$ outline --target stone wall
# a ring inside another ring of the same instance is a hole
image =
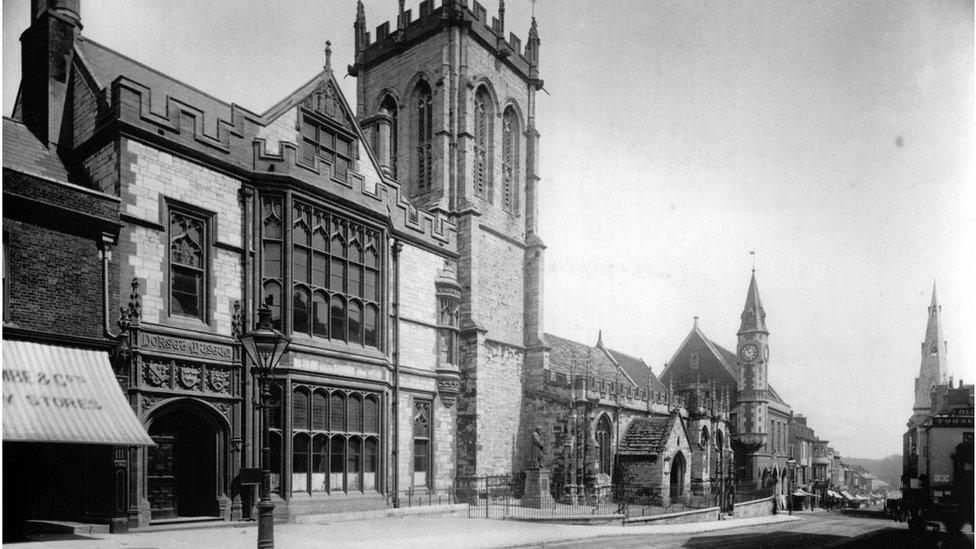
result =
[[[478,390],[479,395],[478,424],[478,474],[502,474],[512,472],[516,438],[519,428],[522,394],[521,386],[522,362],[525,354],[517,348],[485,341],[481,349],[483,359],[479,365]]]
[[[124,254],[119,292],[128,295],[128,282],[135,277],[142,282],[143,301],[142,320],[154,323],[164,323],[170,320],[167,307],[168,291],[166,284],[168,269],[166,200],[174,200],[215,214],[210,221],[211,241],[228,247],[209,246],[210,263],[208,275],[209,295],[208,325],[203,324],[183,326],[230,335],[234,301],[241,299],[243,278],[239,248],[242,243],[242,204],[238,194],[242,182],[216,171],[133,140],[123,138],[121,145],[121,178],[122,212],[141,222],[128,224],[122,231],[120,247]]]

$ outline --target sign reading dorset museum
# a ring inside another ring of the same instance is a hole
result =
[[[230,345],[190,340],[163,335],[143,332],[139,338],[139,348],[146,350],[177,354],[190,357],[205,359],[229,361],[233,361],[233,349]]]
[[[4,340],[3,345],[2,385],[3,389],[3,441],[16,441],[126,445],[154,445],[126,399],[114,375],[106,352],[30,342]]]

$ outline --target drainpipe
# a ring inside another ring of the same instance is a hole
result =
[[[104,335],[112,339],[118,339],[121,334],[116,334],[112,332],[110,324],[110,316],[109,311],[110,307],[109,298],[109,263],[111,259],[110,239],[107,235],[103,235],[102,240],[99,247],[102,264],[102,270],[103,286],[102,290],[103,298],[103,321]]]
[[[399,256],[403,246],[402,242],[394,240],[392,245],[393,267],[393,297],[394,325],[392,330],[393,340],[393,359],[394,373],[392,419],[393,423],[392,455],[393,459],[393,508],[399,508],[399,435],[400,431],[399,420],[400,354],[400,340],[399,336],[400,318],[399,302],[400,286],[400,269]]]

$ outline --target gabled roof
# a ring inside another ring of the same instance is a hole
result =
[[[3,134],[3,168],[61,183],[69,182],[67,170],[57,155],[42,144],[23,124],[8,117],[4,117],[2,126]]]
[[[633,357],[615,350],[605,349],[637,386],[643,388],[647,388],[652,391],[664,392],[666,389],[660,381],[653,373],[651,368],[641,359]]]
[[[618,446],[619,453],[632,454],[660,454],[664,452],[671,432],[681,420],[679,414],[673,413],[668,416],[656,416],[634,419]]]
[[[730,351],[713,342],[705,335],[696,322],[686,338],[676,350],[672,356],[661,376],[663,378],[674,368],[676,367],[677,359],[682,353],[686,347],[699,340],[715,359],[734,381],[738,381],[738,372],[736,355]]]
[[[549,365],[553,372],[579,376],[588,375],[606,379],[618,377],[618,371],[616,365],[601,349],[549,334],[544,335],[550,346]],[[628,379],[624,376],[619,376],[621,380]]]

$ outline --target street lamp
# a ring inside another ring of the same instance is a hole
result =
[[[789,514],[792,515],[793,507],[793,494],[795,487],[795,472],[797,464],[796,460],[791,458],[787,462],[789,480],[788,487],[788,499],[789,507],[788,505]]]
[[[274,548],[273,511],[275,506],[270,499],[270,438],[269,429],[270,418],[269,411],[272,406],[269,377],[273,370],[277,366],[291,341],[278,331],[271,328],[271,310],[263,305],[258,311],[259,321],[258,328],[238,337],[248,357],[257,369],[261,383],[260,401],[257,406],[262,412],[262,451],[260,500],[258,504],[258,531],[257,548],[262,549],[270,549]]]

